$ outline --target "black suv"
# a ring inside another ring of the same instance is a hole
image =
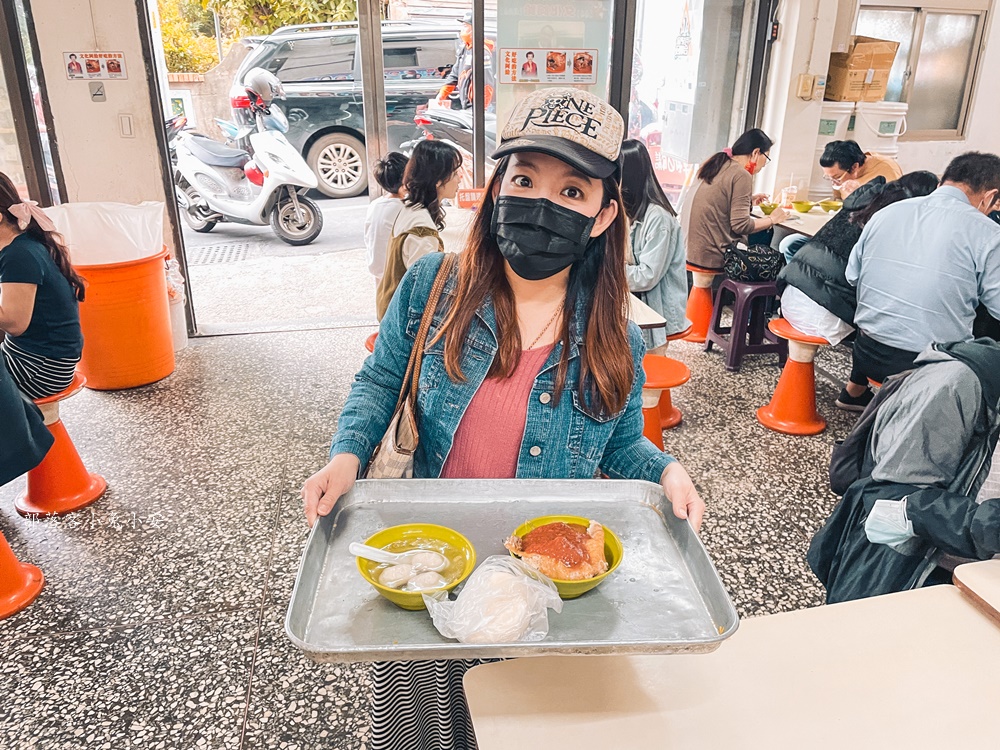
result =
[[[319,178],[319,190],[331,197],[351,197],[364,192],[368,185],[358,31],[356,22],[285,27],[264,38],[245,59],[238,70],[229,98],[237,124],[250,125],[249,101],[240,83],[248,69],[259,66],[275,74],[282,82],[288,99],[281,103],[290,123],[287,138],[304,156]],[[436,96],[457,55],[459,25],[412,21],[398,22],[383,22],[382,33],[389,145],[393,150],[418,135],[414,120],[418,108]]]

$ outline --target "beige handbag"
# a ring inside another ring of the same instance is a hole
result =
[[[418,386],[423,352],[433,316],[438,304],[444,286],[457,257],[453,254],[446,254],[436,277],[427,301],[409,358],[396,407],[385,434],[375,450],[363,476],[370,479],[387,479],[410,478],[413,474],[413,457],[419,441],[416,415]]]

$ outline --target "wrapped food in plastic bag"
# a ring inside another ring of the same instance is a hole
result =
[[[456,600],[450,601],[446,591],[424,594],[423,598],[435,626],[444,637],[456,639],[463,643],[506,643],[540,641],[548,634],[548,608],[561,612],[562,602],[554,585],[548,578],[516,559],[505,556],[493,556],[486,559],[465,583]]]
[[[171,258],[166,261],[165,267],[167,283],[168,297],[171,302],[184,302],[186,298],[185,291],[185,281],[181,272],[179,264],[177,260]]]

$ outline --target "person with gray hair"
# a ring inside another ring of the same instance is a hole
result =
[[[1000,156],[972,151],[955,158],[944,172],[941,186],[928,196],[900,201],[879,211],[867,224],[849,258],[846,279],[857,291],[857,310],[854,321],[859,333],[854,345],[852,373],[835,404],[840,408],[861,412],[873,397],[867,381],[882,382],[885,378],[910,368],[918,353],[931,343],[972,340],[976,309],[981,303],[994,318],[1000,318],[1000,227],[987,216],[1000,203]]]

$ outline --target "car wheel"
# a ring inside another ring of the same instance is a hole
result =
[[[308,163],[318,178],[318,189],[325,195],[336,198],[352,197],[361,194],[368,187],[368,172],[365,146],[359,139],[344,133],[334,133],[319,138],[310,149],[307,158]]]

